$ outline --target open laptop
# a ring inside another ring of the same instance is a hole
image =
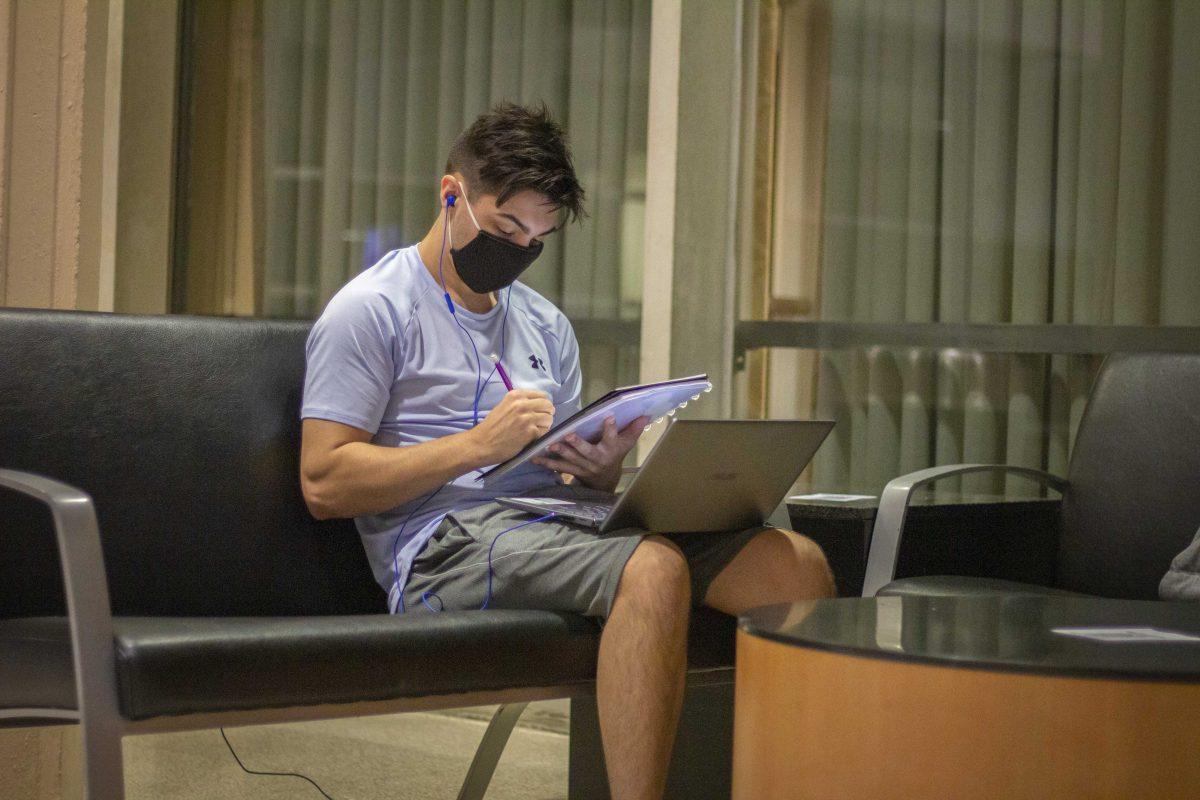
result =
[[[499,497],[500,503],[539,515],[551,513],[598,529],[602,533],[635,526],[648,531],[680,533],[736,530],[760,524],[775,510],[835,424],[831,421],[764,420],[677,420],[669,425],[628,487],[609,504],[547,497]]]

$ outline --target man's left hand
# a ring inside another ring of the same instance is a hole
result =
[[[644,416],[635,419],[618,432],[614,417],[606,418],[601,439],[595,443],[590,443],[572,433],[548,449],[550,455],[531,459],[535,464],[574,476],[583,484],[591,488],[610,492],[615,490],[620,478],[622,461],[635,444],[650,420]]]

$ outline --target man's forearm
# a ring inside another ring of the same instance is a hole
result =
[[[434,490],[457,477],[488,464],[481,448],[469,431],[416,444],[398,447],[381,446],[365,442],[352,442],[339,446],[328,455],[324,471],[312,479],[309,487],[310,507],[320,518],[351,517],[381,513]]]

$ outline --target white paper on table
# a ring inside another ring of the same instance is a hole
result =
[[[837,494],[822,493],[817,494],[799,495],[789,496],[789,500],[821,501],[830,502],[851,502],[865,500],[875,500],[877,496],[869,495]]]
[[[1200,636],[1149,627],[1096,627],[1065,627],[1051,629],[1056,634],[1113,643],[1150,642],[1200,642]]]

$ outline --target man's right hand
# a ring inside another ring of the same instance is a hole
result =
[[[479,425],[465,433],[474,439],[486,464],[495,464],[511,458],[529,443],[549,430],[553,422],[554,406],[545,392],[526,389],[513,389],[506,394],[498,405],[491,410]]]

